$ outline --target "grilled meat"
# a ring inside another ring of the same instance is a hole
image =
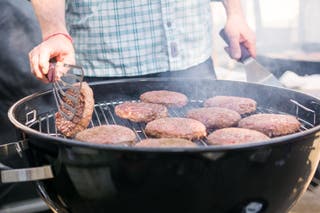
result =
[[[250,98],[239,97],[235,96],[216,96],[206,100],[204,104],[205,107],[220,107],[230,109],[235,111],[239,113],[240,114],[252,113],[252,112],[256,111],[256,105],[257,105],[256,101]]]
[[[207,138],[207,143],[213,145],[224,145],[237,144],[253,142],[264,141],[270,139],[269,137],[259,131],[241,128],[236,128],[232,127],[234,128],[226,128],[217,130],[211,133]]]
[[[189,110],[187,113],[187,117],[190,118],[197,120],[203,123],[207,128],[212,129],[212,128],[216,129],[229,127],[234,126],[236,126],[241,118],[240,114],[235,111],[229,109],[217,107],[209,107],[205,108],[200,108]]]
[[[151,139],[146,139],[141,141],[134,146],[139,147],[193,147],[197,146],[196,144],[189,140],[178,138],[162,138],[154,139],[149,138]]]
[[[168,116],[168,112],[167,108],[163,105],[150,103],[138,102],[140,103],[134,102],[125,102],[121,104],[120,104],[115,107],[115,111],[116,115],[122,118],[132,120],[130,121],[137,122],[149,122],[156,119]]]
[[[261,132],[269,136],[269,137],[287,135],[298,131],[300,127],[300,123],[295,117],[291,115],[275,114],[256,114],[245,118],[239,121],[239,127],[250,129],[253,129]]]
[[[100,144],[121,144],[128,145],[134,143],[136,140],[136,134],[130,129],[126,127],[118,125],[101,125],[103,126],[99,126],[87,129],[83,131],[78,133],[75,138],[76,139],[80,141],[95,143]]]
[[[156,91],[151,91],[141,94],[140,99],[141,101],[149,103],[153,103],[162,104],[169,107],[182,107],[186,105],[188,101],[188,98],[184,94],[177,92],[165,90],[160,90]]]
[[[206,127],[200,122],[196,120],[187,118],[180,118],[175,117],[171,118],[162,118],[149,122],[146,126],[145,130],[146,134],[152,137],[162,138],[183,138],[191,140],[194,139],[199,139],[206,136]]]

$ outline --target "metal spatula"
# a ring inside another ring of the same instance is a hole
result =
[[[259,63],[252,57],[251,56],[246,47],[242,44],[240,44],[241,50],[241,57],[238,61],[242,63],[243,63],[246,73],[247,80],[248,82],[259,83],[273,86],[282,87],[284,87],[283,86],[274,75]],[[224,29],[220,30],[220,35],[224,40],[229,45],[229,41],[225,33]]]
[[[53,87],[53,92],[56,104],[59,112],[66,120],[71,121],[74,117],[76,113],[76,106],[78,105],[80,93],[81,88],[84,74],[83,68],[81,66],[51,62],[49,66],[49,69],[47,77],[50,82],[52,83]],[[56,77],[57,69],[66,69],[63,75],[57,80]]]

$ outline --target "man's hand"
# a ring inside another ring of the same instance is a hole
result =
[[[36,76],[36,78],[46,83],[50,82],[46,76],[48,73],[49,67],[49,63],[50,59],[55,58],[57,62],[69,64],[75,64],[75,59],[74,48],[71,42],[67,38],[62,35],[56,35],[41,43],[29,52],[29,57],[30,65],[32,73]],[[57,78],[60,78],[62,70],[56,70],[56,74]]]
[[[252,31],[248,26],[244,18],[240,16],[231,16],[230,18],[229,16],[225,27],[225,32],[228,38],[229,42],[229,47],[227,47],[227,51],[233,59],[238,59],[241,57],[241,53],[240,44],[241,43],[247,48],[251,56],[256,57],[256,46],[255,35]]]
[[[240,42],[247,48],[249,52],[252,57],[256,57],[256,46],[255,35],[248,25],[243,14],[240,1],[238,0],[223,0],[223,3],[226,10],[227,16],[227,21],[225,27],[225,32],[228,38],[229,42],[229,46],[226,50],[233,59],[240,59],[241,55]]]

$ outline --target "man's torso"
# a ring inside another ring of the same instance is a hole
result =
[[[203,62],[210,57],[212,50],[212,40],[211,36],[212,20],[209,0],[190,0],[186,1],[174,0],[167,0],[163,1],[155,0],[143,0],[139,1],[125,0],[118,1],[104,0],[87,1],[85,0],[67,0],[67,10],[66,17],[70,34],[74,37],[74,41],[76,52],[77,62],[84,67],[88,76],[134,76],[169,71],[182,70]]]

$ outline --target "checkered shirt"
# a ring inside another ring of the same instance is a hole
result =
[[[182,70],[199,64],[209,58],[212,52],[212,20],[209,0],[66,0],[66,19],[69,32],[74,39],[74,43],[77,63],[84,67],[86,76],[104,77],[127,76],[133,76],[149,74],[167,71],[171,71]]]

